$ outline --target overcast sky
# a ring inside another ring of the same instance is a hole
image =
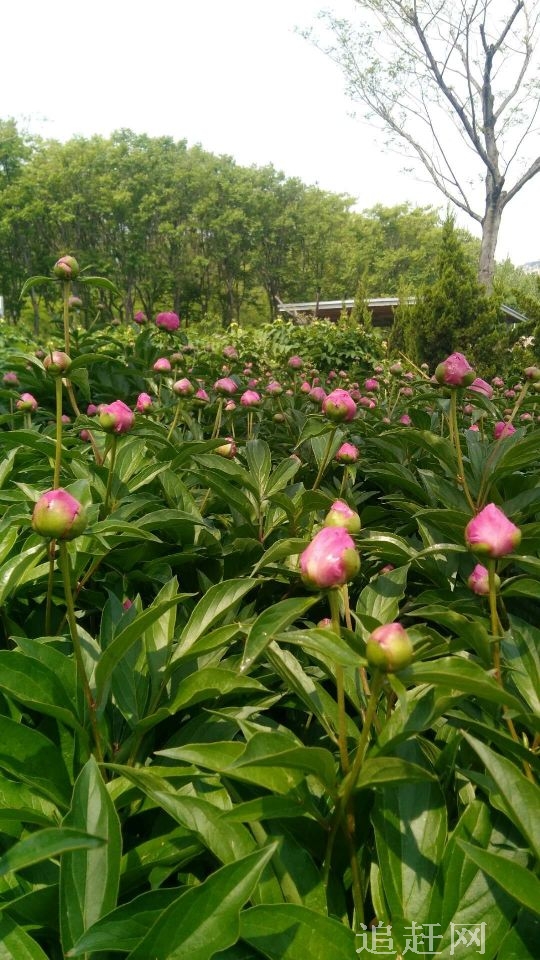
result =
[[[317,12],[325,6],[345,16],[355,9],[353,0],[120,0],[51,2],[47,0],[20,0],[0,6],[1,65],[3,82],[1,118],[14,117],[28,130],[58,140],[98,134],[105,136],[122,127],[153,136],[167,135],[201,145],[210,152],[231,154],[240,164],[261,166],[269,163],[304,182],[355,197],[359,209],[406,202],[445,209],[446,204],[434,188],[400,172],[403,160],[384,148],[367,125],[349,117],[353,107],[344,94],[344,82],[338,67],[294,31],[314,24]],[[517,264],[540,258],[540,175],[509,205],[504,215],[496,257],[500,260],[508,256]],[[463,215],[457,221],[478,235],[477,226]]]

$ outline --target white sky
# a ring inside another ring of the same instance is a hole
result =
[[[230,154],[242,165],[273,165],[279,170],[330,191],[346,193],[356,198],[359,209],[406,202],[445,209],[446,203],[436,189],[399,172],[403,161],[380,146],[369,126],[349,117],[353,107],[344,94],[344,83],[339,68],[295,32],[295,27],[310,27],[322,6],[347,16],[354,8],[353,0],[127,0],[65,0],[61,3],[44,0],[3,1],[0,8],[2,91],[0,118],[14,117],[30,131],[62,141],[76,135],[108,134],[123,127],[152,136],[166,135],[200,144],[210,152]],[[496,258],[501,260],[508,256],[517,264],[540,258],[540,174],[510,203],[504,214]],[[478,235],[476,223],[460,214],[458,222]]]

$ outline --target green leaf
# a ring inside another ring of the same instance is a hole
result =
[[[284,489],[297,473],[301,465],[300,460],[296,457],[289,457],[278,465],[270,477],[266,487],[266,497],[270,498]]]
[[[481,666],[472,660],[456,656],[449,656],[430,661],[418,661],[399,673],[399,678],[404,683],[430,683],[471,694],[483,699],[511,707],[521,713],[523,708],[519,700],[505,690],[493,679],[489,676]]]
[[[146,716],[136,726],[137,732],[146,731],[168,717],[176,714],[179,710],[208,699],[218,699],[232,692],[239,693],[254,691],[266,692],[266,688],[258,681],[247,677],[239,676],[237,672],[220,667],[207,667],[184,678],[171,702],[161,707],[153,713]]]
[[[282,600],[262,612],[254,622],[248,634],[240,668],[241,672],[247,671],[264,652],[269,643],[275,638],[277,634],[296,620],[302,617],[320,598],[316,596]]]
[[[313,656],[333,665],[337,664],[358,668],[363,662],[358,654],[340,637],[329,628],[315,628],[308,630],[294,630],[277,636],[278,643],[288,643],[298,647]]]
[[[4,912],[0,918],[0,954],[1,960],[48,960],[47,956],[35,940],[21,927]]]
[[[540,940],[540,921],[528,911],[521,910],[514,925],[508,932],[500,944],[497,954],[497,960],[537,960],[538,954],[538,944]]]
[[[118,296],[120,295],[117,288],[111,281],[106,278],[97,276],[87,276],[79,275],[77,279],[77,283],[82,285],[91,286],[107,290],[112,293]]]
[[[308,546],[308,541],[303,539],[295,538],[276,541],[262,556],[253,569],[253,574],[255,574],[260,570],[269,565],[275,563],[288,557],[296,555],[302,552]]]
[[[0,715],[0,768],[5,770],[11,775],[32,787],[39,793],[61,807],[67,807],[71,793],[71,786],[64,760],[56,745],[39,731]]]
[[[104,843],[97,849],[70,852],[63,855],[60,872],[60,924],[63,949],[66,953],[89,927],[115,907],[119,882],[121,851],[121,832],[117,814],[95,759],[91,757],[82,770],[74,786],[71,808],[64,820],[65,826],[91,833],[103,838]]]
[[[45,284],[53,284],[59,282],[55,278],[48,276],[37,275],[27,279],[24,283],[20,295],[20,299],[22,299],[32,287],[41,286]]]
[[[47,828],[36,832],[15,844],[7,852],[0,860],[0,877],[11,871],[17,871],[47,859],[54,858],[66,852],[80,850],[97,848],[104,843],[103,839],[79,830],[63,827],[57,828]]]
[[[0,567],[0,605],[3,605],[8,597],[23,579],[28,577],[28,573],[38,565],[45,555],[45,544],[39,543],[19,553],[14,557],[12,557]]]
[[[470,859],[486,874],[491,877],[508,893],[519,903],[540,916],[540,880],[528,869],[513,861],[507,856],[501,856],[487,851],[477,846],[458,839],[458,843]]]
[[[129,955],[128,960],[183,960],[211,960],[217,951],[225,949],[238,941],[240,930],[240,912],[242,907],[251,896],[266,865],[277,847],[272,845],[219,869],[198,886],[187,891],[163,913],[144,939]]]
[[[144,893],[128,903],[122,905],[92,925],[69,952],[67,957],[75,957],[88,952],[107,950],[125,952],[135,949],[164,911],[173,902],[177,900],[185,888],[176,887],[152,890]]]
[[[540,808],[540,790],[536,784],[527,779],[511,761],[494,753],[491,749],[464,731],[463,736],[480,758],[494,782],[493,791],[500,796],[508,816],[526,839],[536,857],[540,859],[540,842],[538,816]]]
[[[271,470],[271,454],[269,446],[264,440],[257,439],[247,441],[245,450],[246,458],[249,471],[257,489],[259,500],[263,499],[265,495],[267,485]]]
[[[177,649],[173,655],[172,660],[182,657],[216,622],[221,617],[225,617],[240,599],[258,584],[257,579],[241,578],[222,582],[214,585],[208,589],[193,611],[186,626],[181,634]]]
[[[393,623],[399,616],[399,604],[405,595],[405,591],[409,566],[406,564],[386,574],[378,576],[374,581],[366,586],[361,592],[357,607],[358,614],[370,616],[381,624]]]
[[[372,788],[381,784],[389,783],[426,781],[427,780],[436,781],[437,777],[423,766],[395,757],[378,756],[365,760],[358,779],[356,789]]]
[[[54,672],[43,663],[18,651],[0,651],[0,689],[29,708],[54,717],[85,734],[74,713],[74,706],[69,699],[62,684]]]
[[[355,935],[348,927],[334,919],[322,915],[304,906],[290,903],[286,904],[266,904],[252,907],[240,914],[240,936],[270,960],[342,960],[351,960],[355,955],[356,940]]]

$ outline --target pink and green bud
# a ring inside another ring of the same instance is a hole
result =
[[[299,355],[295,355],[290,357],[288,361],[288,365],[291,369],[298,370],[304,366],[304,361]]]
[[[394,363],[389,367],[389,373],[393,376],[397,377],[403,375],[403,368],[402,363],[398,361]]]
[[[236,393],[238,389],[236,382],[231,377],[225,377],[217,380],[214,384],[214,390],[219,394],[223,396],[228,395],[232,395]]]
[[[17,375],[14,371],[7,371],[3,376],[3,383],[8,386],[15,386],[19,385],[19,379]]]
[[[226,443],[214,449],[214,453],[226,459],[232,459],[236,456],[237,450],[237,445],[232,437],[226,438]]]
[[[361,526],[361,522],[359,514],[351,508],[343,500],[336,500],[333,504],[324,521],[325,527],[343,527],[349,534],[356,534],[360,532]]]
[[[369,392],[373,392],[379,390],[379,381],[374,378],[369,378],[364,381],[364,389]]]
[[[74,257],[67,255],[60,258],[53,267],[53,272],[54,276],[62,280],[74,280],[80,274],[79,265]]]
[[[267,384],[266,389],[266,393],[272,396],[277,396],[283,394],[283,388],[278,381],[272,380]]]
[[[327,396],[325,391],[323,387],[318,386],[314,386],[310,391],[308,396],[309,400],[321,406]]]
[[[238,353],[236,349],[233,345],[228,345],[223,349],[222,354],[224,358],[229,360],[233,360],[238,358]]]
[[[341,388],[337,388],[328,395],[323,402],[322,407],[322,411],[328,418],[334,422],[341,422],[350,421],[354,418],[356,411],[356,404],[349,392]]]
[[[495,424],[493,432],[494,439],[497,440],[508,437],[516,432],[515,427],[509,422],[500,421]]]
[[[81,298],[77,296],[73,295],[68,298],[68,305],[70,309],[79,309],[83,307],[83,302]]]
[[[249,389],[244,392],[240,398],[240,404],[246,407],[258,406],[261,401],[260,394],[253,390]]]
[[[134,322],[140,325],[146,323],[148,318],[147,318],[146,314],[142,311],[137,311],[134,316]]]
[[[526,379],[535,383],[540,381],[540,368],[536,366],[528,366],[524,371],[524,375]]]
[[[162,357],[157,359],[153,365],[153,369],[155,372],[162,373],[171,372],[172,368],[171,364],[168,358]]]
[[[346,464],[351,464],[357,462],[360,456],[360,451],[354,444],[346,442],[340,446],[335,455],[334,459],[338,462]]]
[[[360,569],[360,558],[352,538],[344,527],[323,527],[300,556],[300,568],[302,579],[307,586],[314,589],[326,589],[341,586],[353,579]]]
[[[164,312],[157,314],[155,321],[156,326],[169,332],[172,332],[178,329],[180,325],[180,320],[177,314],[171,311],[172,312]]]
[[[101,406],[99,412],[99,423],[106,432],[110,433],[121,434],[126,433],[132,428],[134,421],[134,413],[122,400],[117,400],[110,404]]]
[[[469,587],[476,595],[485,596],[489,595],[489,572],[486,567],[481,564],[477,564],[474,568],[467,581]],[[494,578],[495,589],[499,591],[501,582],[499,576],[495,573]]]
[[[475,379],[475,372],[463,354],[457,352],[452,354],[437,366],[434,375],[437,382],[442,385],[453,387],[463,387],[470,386]]]
[[[491,385],[481,378],[475,378],[469,387],[469,390],[482,395],[489,399],[492,399],[494,393],[493,388]]]
[[[137,399],[135,408],[138,413],[146,413],[152,406],[153,402],[151,396],[147,393],[144,392],[139,395]]]
[[[210,402],[210,399],[208,394],[203,388],[199,388],[195,393],[193,397],[193,402],[201,406],[206,404]]]
[[[36,533],[48,538],[62,540],[71,540],[83,533],[87,525],[87,517],[82,504],[64,489],[56,489],[44,493],[38,500],[35,505],[32,517],[32,526]]]
[[[468,548],[480,555],[495,558],[504,556],[516,549],[521,540],[521,532],[494,503],[490,503],[475,517],[469,522],[465,530],[465,538]]]
[[[43,361],[46,371],[53,377],[61,376],[68,371],[71,365],[71,358],[64,352],[56,350],[50,353]]]
[[[16,403],[16,408],[23,412],[35,412],[38,407],[38,402],[33,395],[27,392],[23,392],[20,396]]]
[[[413,660],[413,646],[406,630],[399,623],[395,622],[390,624],[383,625],[375,629],[370,635],[366,645],[366,656],[369,664],[385,673],[393,673],[406,668]]]
[[[192,384],[188,378],[182,378],[174,383],[172,387],[172,391],[179,397],[190,397],[194,394],[195,390]]]

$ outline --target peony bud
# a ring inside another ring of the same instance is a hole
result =
[[[465,538],[467,546],[476,553],[493,558],[501,557],[513,551],[519,544],[521,540],[521,532],[494,503],[490,503],[475,517],[469,522],[465,530]]]
[[[221,395],[231,395],[237,392],[238,387],[235,381],[229,377],[225,377],[217,380],[214,384],[214,390]]]
[[[323,402],[322,407],[322,412],[331,420],[335,422],[351,421],[356,413],[356,405],[349,392],[341,388],[337,388],[328,395]]]
[[[35,505],[32,517],[32,525],[34,530],[42,536],[53,539],[70,540],[82,534],[87,525],[87,520],[83,505],[64,489],[55,489],[42,494]]]
[[[43,361],[46,371],[53,377],[61,376],[71,367],[71,358],[64,352],[56,350],[50,353]]]
[[[38,409],[38,404],[37,400],[33,396],[33,395],[27,392],[23,392],[20,396],[16,403],[16,408],[21,411],[26,412],[34,412]]]
[[[501,438],[509,437],[516,432],[515,427],[511,423],[507,423],[503,421],[500,421],[495,424],[493,432],[494,439],[497,440]]]
[[[540,368],[536,366],[529,366],[524,371],[524,375],[527,380],[531,381],[536,383],[536,382],[540,381]]]
[[[163,312],[156,315],[155,324],[160,328],[172,332],[178,329],[180,325],[180,320],[177,314],[173,312]]]
[[[233,360],[238,358],[238,353],[235,347],[230,345],[223,348],[222,354],[225,359]]]
[[[457,387],[470,386],[475,378],[475,372],[463,354],[456,352],[451,355],[437,366],[434,375],[437,382],[442,385]]]
[[[3,383],[8,386],[15,386],[19,385],[19,379],[17,375],[14,371],[7,371],[3,376]]]
[[[379,381],[374,378],[369,378],[364,381],[364,389],[369,392],[373,392],[379,390]]]
[[[140,325],[141,325],[147,322],[147,318],[146,314],[142,311],[137,311],[134,316],[134,322]]]
[[[193,397],[193,402],[200,406],[209,403],[210,399],[208,394],[203,388],[199,388],[195,393]]]
[[[153,402],[151,396],[147,393],[142,392],[138,397],[135,408],[137,412],[142,413],[146,413],[151,407]]]
[[[224,458],[228,459],[232,459],[236,456],[237,450],[237,445],[232,437],[228,437],[226,443],[214,449],[214,453]]]
[[[188,378],[182,378],[174,383],[172,387],[172,391],[179,397],[189,397],[193,395],[195,391],[193,386]]]
[[[169,372],[173,369],[170,362],[167,358],[162,357],[157,359],[153,365],[153,370],[160,373]]]
[[[74,280],[79,274],[79,265],[74,257],[68,255],[60,258],[53,267],[53,274],[58,278],[64,280]]]
[[[297,355],[289,357],[288,364],[289,367],[295,370],[301,369],[304,365],[304,361]]]
[[[307,586],[316,589],[323,589],[341,586],[354,578],[360,567],[360,559],[351,536],[344,527],[325,527],[316,535],[300,557],[300,568],[302,579]]]
[[[353,444],[345,442],[340,446],[335,455],[334,459],[338,462],[346,464],[351,464],[357,462],[360,456],[359,449]]]
[[[265,389],[267,394],[273,396],[277,396],[283,393],[283,388],[278,381],[272,380],[267,385]]]
[[[359,533],[361,526],[360,516],[342,500],[336,500],[333,504],[324,521],[324,527],[343,527],[348,533],[353,534]]]
[[[308,399],[320,406],[323,403],[327,396],[325,391],[322,387],[318,386],[314,386],[309,392]]]
[[[369,664],[385,673],[393,673],[405,668],[410,664],[413,658],[413,647],[406,630],[399,623],[395,622],[390,624],[383,625],[377,628],[371,633],[366,645],[366,656]]]
[[[481,378],[475,378],[468,388],[471,391],[478,393],[485,396],[489,399],[492,399],[494,392],[493,387]]]
[[[257,406],[260,404],[261,400],[260,394],[253,390],[246,390],[240,398],[240,404],[244,406],[249,407]]]
[[[474,568],[467,581],[469,588],[476,594],[482,596],[489,595],[489,573],[486,567],[481,564],[477,564]],[[500,578],[496,573],[494,579],[496,591],[498,591],[500,587]]]
[[[134,413],[122,400],[117,400],[110,404],[101,406],[99,412],[99,420],[100,424],[106,432],[118,434],[126,433],[132,428],[134,421]]]

